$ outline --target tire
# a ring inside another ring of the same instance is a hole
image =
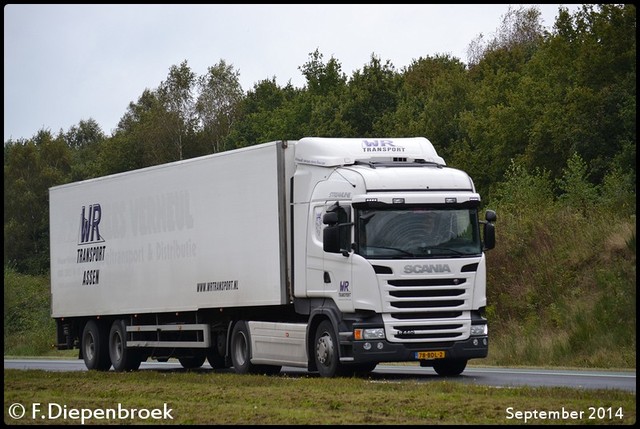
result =
[[[320,376],[325,377],[332,377],[343,374],[344,367],[340,365],[339,358],[339,344],[333,326],[329,320],[324,320],[317,326],[314,342],[314,359]]]
[[[111,362],[109,354],[108,341],[108,334],[104,325],[99,323],[95,320],[89,320],[84,327],[82,337],[82,353],[85,364],[88,370],[107,371],[111,368]]]
[[[232,365],[236,373],[241,374],[246,374],[251,373],[254,369],[254,365],[250,362],[251,356],[251,346],[249,333],[247,325],[245,321],[238,321],[234,326],[231,336],[230,354],[231,354]]]
[[[240,321],[235,324],[232,333],[230,350],[232,365],[236,373],[241,374],[254,374],[273,375],[278,374],[281,370],[281,366],[261,364],[252,364],[250,360],[252,356],[250,336],[246,321]]]
[[[134,371],[140,368],[141,360],[138,350],[125,347],[127,338],[126,331],[126,325],[123,319],[119,319],[114,321],[111,327],[109,335],[109,351],[110,361],[115,371]]]
[[[224,334],[217,334],[214,343],[211,347],[207,352],[207,359],[210,366],[214,369],[223,369],[228,367],[225,357],[226,351],[226,345],[225,343],[226,339]]]
[[[183,368],[188,369],[193,369],[200,368],[204,363],[207,357],[203,354],[201,355],[190,356],[184,357],[179,357],[178,359]]]
[[[368,363],[349,364],[344,366],[344,374],[346,375],[360,377],[366,376],[375,369],[378,363],[376,362],[366,362]]]
[[[467,363],[467,359],[446,359],[435,361],[433,365],[434,370],[441,376],[458,376],[465,370]]]
[[[253,365],[253,369],[252,367],[251,372],[252,374],[271,375],[275,375],[279,374],[282,368],[282,366],[277,365],[259,364],[261,365]]]

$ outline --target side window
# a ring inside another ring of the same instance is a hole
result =
[[[314,207],[314,224],[315,238],[321,245],[322,241],[322,231],[323,225],[322,218],[324,207],[320,206]]]

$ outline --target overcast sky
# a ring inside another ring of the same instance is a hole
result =
[[[301,89],[306,82],[298,68],[309,60],[309,54],[318,49],[325,64],[332,57],[338,61],[347,77],[369,63],[372,53],[384,63],[389,60],[398,72],[416,59],[446,53],[467,63],[467,46],[481,34],[489,38],[496,32],[509,8],[518,9],[531,4],[447,5],[343,5],[331,4],[271,5],[267,4],[155,5],[81,5],[11,4],[4,7],[4,141],[30,138],[43,128],[55,134],[90,118],[96,120],[105,134],[110,135],[131,102],[136,102],[145,89],[155,89],[168,77],[169,68],[186,60],[191,70],[200,76],[222,59],[238,73],[245,93],[261,80],[275,78],[280,87],[289,83]],[[560,4],[541,4],[542,24],[551,30]],[[578,9],[580,5],[564,5],[571,13]]]

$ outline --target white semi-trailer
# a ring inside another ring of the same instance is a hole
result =
[[[327,377],[372,371],[379,362],[418,361],[444,375],[460,375],[469,359],[488,356],[485,251],[495,246],[494,211],[486,210],[486,220],[480,220],[480,198],[469,175],[447,166],[426,138],[304,138],[297,141],[278,141],[50,188],[50,229],[52,316],[57,324],[57,349],[77,348],[88,369],[136,370],[144,360],[177,358],[185,368],[201,367],[206,359],[213,368],[233,367],[237,373],[278,372],[283,365],[303,367]]]

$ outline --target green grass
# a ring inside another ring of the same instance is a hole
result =
[[[136,418],[132,419],[94,419],[84,422],[94,424],[161,424],[342,425],[512,424],[634,424],[636,419],[636,393],[611,390],[588,391],[563,388],[498,388],[466,384],[444,380],[423,382],[412,381],[392,382],[362,378],[343,378],[327,379],[316,376],[265,376],[195,371],[144,371],[125,373],[87,371],[66,373],[35,370],[5,370],[4,377],[5,424],[80,424],[81,420],[72,418],[71,410],[122,409],[171,409],[171,419]],[[25,417],[15,420],[8,415],[11,404],[20,403],[27,411]],[[67,418],[49,419],[46,413],[50,407],[55,413],[64,408],[68,411]],[[558,418],[540,418],[542,412],[558,412]],[[561,412],[575,412],[575,418]],[[525,412],[530,419],[524,422]]]

